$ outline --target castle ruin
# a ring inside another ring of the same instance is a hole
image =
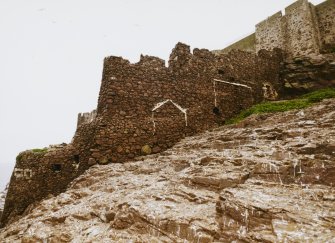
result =
[[[288,50],[292,55],[307,55],[331,47],[335,44],[334,33],[334,18],[324,18],[322,28],[314,29],[314,24],[303,30],[299,21],[315,20],[317,13],[334,14],[334,1],[327,1],[316,10],[304,0],[300,0],[289,7],[286,16],[293,10],[299,18],[298,22],[288,22],[279,14],[258,25],[256,34],[258,54],[235,49],[226,54],[217,55],[205,49],[194,49],[191,53],[190,46],[179,42],[172,51],[167,67],[164,60],[150,56],[141,56],[140,61],[134,64],[123,58],[112,56],[105,58],[101,85],[97,109],[90,113],[79,114],[76,132],[71,143],[52,146],[43,150],[31,150],[20,153],[17,158],[15,168],[11,178],[4,210],[1,220],[2,226],[17,219],[29,206],[51,194],[55,195],[64,191],[71,182],[91,166],[96,164],[119,163],[131,160],[138,156],[164,151],[186,136],[193,135],[223,125],[225,121],[254,104],[267,100],[273,100],[285,96],[285,84],[283,77],[285,70],[285,56]],[[286,28],[304,31],[303,35],[293,34],[288,42],[282,42]],[[334,72],[321,80],[326,80],[324,86],[335,85],[335,65]],[[287,43],[294,43],[300,39],[312,43],[304,46],[286,48]],[[267,32],[269,36],[274,36],[272,40],[261,34]],[[316,14],[305,14],[307,8]],[[321,33],[323,40],[318,37],[314,33]],[[326,64],[332,66],[331,61],[326,60]],[[280,35],[273,34],[280,29]]]

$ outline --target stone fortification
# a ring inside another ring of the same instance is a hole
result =
[[[267,19],[256,25],[256,51],[263,49],[271,50],[273,48],[280,48],[284,50],[288,56],[297,56],[313,54],[319,54],[321,49],[320,42],[320,37],[318,24],[318,20],[316,14],[316,8],[306,0],[299,0],[285,8],[285,13],[284,17],[280,11]]]
[[[14,171],[12,175],[1,221],[1,226],[12,221],[29,210],[29,206],[51,194],[55,195],[64,191],[70,182],[94,164],[122,163],[133,159],[137,156],[161,152],[172,146],[182,138],[222,125],[225,121],[253,104],[266,100],[274,100],[278,98],[324,87],[334,86],[335,75],[334,66],[335,34],[335,0],[328,0],[316,6],[312,5],[306,0],[300,0],[285,8],[285,14],[278,12],[256,26],[256,33],[246,38],[237,45],[253,52],[233,50],[225,54],[213,53],[205,49],[195,49],[191,52],[190,47],[179,42],[171,53],[167,67],[164,60],[150,56],[142,56],[139,62],[133,64],[121,57],[112,56],[105,58],[100,93],[97,108],[94,112],[78,114],[77,130],[71,143],[52,146],[48,148],[25,151],[18,155]]]
[[[278,12],[267,19],[263,21],[256,25],[256,34],[255,32],[256,38],[256,51],[259,51],[261,49],[272,49],[273,47],[277,47],[283,49],[284,49],[284,45],[283,41],[285,33],[284,33],[283,29],[282,12],[280,11]]]
[[[319,29],[321,44],[323,48],[322,52],[335,52],[335,0],[328,0],[316,6],[316,13],[318,21],[318,25]]]
[[[92,165],[96,164],[119,163],[131,160],[136,156],[159,152],[171,147],[182,138],[222,125],[226,119],[230,118],[255,103],[268,99],[277,98],[268,94],[280,94],[281,88],[279,73],[280,65],[282,58],[279,49],[273,52],[261,51],[258,55],[240,51],[233,51],[228,54],[216,56],[206,49],[194,49],[192,54],[188,45],[178,43],[172,52],[166,68],[164,61],[156,57],[142,56],[139,62],[133,64],[124,58],[112,56],[105,58],[102,81],[98,103],[97,110],[91,113],[78,114],[78,125],[74,138],[70,144],[64,144],[41,150],[33,150],[22,152],[17,158],[15,169],[11,179],[2,219],[2,225],[14,220],[25,212],[30,211],[27,207],[51,194],[55,195],[64,191],[69,183]],[[268,92],[272,90],[277,92]]]
[[[96,110],[91,111],[93,112],[80,113],[78,114],[77,123],[77,127],[78,127],[85,123],[89,123],[93,121],[96,117],[97,113]]]
[[[277,48],[282,49],[288,58],[299,56],[322,54],[335,52],[335,0],[328,0],[320,4],[315,6],[306,0],[299,0],[285,8],[285,14],[280,11],[257,24],[255,34],[247,37],[235,43],[220,51],[213,51],[216,53],[225,53],[233,49],[238,49],[250,52],[258,51],[263,49],[270,50]],[[249,37],[256,36],[253,38]]]

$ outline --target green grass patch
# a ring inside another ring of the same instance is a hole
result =
[[[24,151],[20,153],[16,156],[16,161],[19,162],[26,159],[26,155],[28,155],[32,153],[38,154],[42,155],[48,152],[48,148],[44,148],[40,149],[41,148],[34,148],[36,149],[32,149]]]
[[[31,151],[35,153],[45,153],[49,150],[46,148],[41,148],[43,149],[36,148],[31,150]]]
[[[324,89],[307,94],[302,96],[297,99],[287,100],[284,101],[266,102],[255,105],[248,109],[243,111],[235,117],[226,121],[226,124],[235,124],[241,121],[249,116],[253,114],[272,113],[279,112],[283,112],[296,109],[302,109],[308,107],[314,103],[322,101],[324,99],[335,98],[335,88],[327,88],[329,89]]]
[[[32,149],[30,150],[24,151],[20,153],[16,156],[16,161],[19,162],[23,160],[25,160],[25,155],[29,154],[30,153],[34,153],[43,155],[44,154],[48,152],[48,148],[44,148],[40,149],[41,148],[34,148],[36,149]]]
[[[335,88],[327,88],[329,89],[324,89],[307,94],[302,96],[303,99],[307,99],[309,103],[314,103],[322,101],[324,99],[335,98]]]

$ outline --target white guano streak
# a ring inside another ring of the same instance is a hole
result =
[[[216,82],[219,82],[231,85],[247,88],[251,90],[252,90],[252,87],[242,84],[231,82],[226,81],[217,79],[213,79],[214,93],[214,104],[216,108],[217,104],[217,97],[216,86]]]
[[[152,120],[154,129],[154,133],[156,131],[156,127],[154,119],[154,111],[155,111],[161,107],[165,104],[169,102],[170,102],[176,107],[183,113],[184,113],[185,118],[185,122],[186,126],[188,126],[187,115],[187,110],[186,108],[182,108],[181,106],[174,102],[170,99],[167,99],[167,100],[157,103],[152,110]]]

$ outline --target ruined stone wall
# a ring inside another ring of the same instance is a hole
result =
[[[335,52],[335,0],[328,0],[316,6],[316,13],[318,21],[318,25],[320,33],[320,37],[322,46],[322,52]]]
[[[101,151],[94,154],[94,159],[99,160],[123,161],[141,153],[142,146],[150,146],[154,152],[158,152],[171,146],[182,137],[214,127],[219,122],[223,123],[225,117],[235,105],[226,103],[226,107],[218,107],[218,109],[226,111],[217,115],[213,113],[214,101],[213,79],[216,74],[216,61],[213,54],[205,50],[195,50],[192,56],[189,46],[178,44],[171,54],[168,68],[158,59],[154,62],[147,63],[154,58],[152,57],[146,60],[142,57],[139,63],[131,64],[122,58],[112,57],[105,59],[104,72],[98,107],[98,116],[102,116],[104,120],[109,120],[106,128],[100,129],[97,133],[96,141]],[[104,154],[109,154],[112,158],[104,158]],[[246,94],[250,102],[251,94]],[[221,97],[221,91],[219,90],[217,95]],[[240,90],[241,95],[246,91]],[[164,101],[168,102],[160,106]]]
[[[89,123],[93,121],[95,119],[96,115],[96,110],[91,111],[93,112],[81,113],[78,114],[77,123],[77,127],[78,127],[84,123]]]
[[[64,189],[64,185],[67,184],[80,174],[78,170],[78,162],[75,158],[76,151],[69,148],[68,146],[50,149],[48,152],[44,151],[38,152],[28,151],[20,153],[17,159],[14,171],[11,178],[5,205],[3,216],[4,222],[9,218],[15,221],[15,216],[23,213],[27,206],[41,199],[41,195],[47,196],[51,194],[55,195],[60,193]]]
[[[281,11],[256,25],[256,52],[262,49],[271,50],[275,48],[279,48],[285,51],[288,56],[298,56],[314,54],[318,54],[320,51],[320,36],[318,22],[318,16],[315,7],[306,0],[299,0],[285,8],[285,16],[282,16]],[[321,11],[319,15],[324,15]]]
[[[257,52],[262,49],[271,50],[275,48],[285,49],[285,40],[284,42],[285,34],[285,23],[283,20],[281,11],[278,12],[267,19],[263,21],[256,25],[256,52]]]
[[[100,149],[93,154],[94,159],[98,161],[108,160],[114,162],[127,160],[141,153],[141,149],[148,144],[155,153],[170,147],[182,137],[194,134],[222,124],[226,120],[252,104],[263,99],[262,82],[278,83],[279,57],[261,58],[253,54],[245,52],[234,52],[216,57],[208,51],[196,49],[191,53],[188,46],[178,44],[171,54],[168,69],[160,59],[154,61],[155,65],[150,65],[142,58],[139,63],[131,64],[122,58],[110,57],[105,60],[103,79],[98,108],[98,115],[108,122],[106,126],[98,131],[96,135],[96,143]],[[215,93],[213,79],[215,78],[245,84],[251,86],[252,90],[215,81]],[[168,100],[173,101],[161,106],[155,111],[156,106]],[[104,156],[108,154],[108,159]]]
[[[264,84],[280,89],[279,72],[281,57],[279,53],[263,51],[259,56],[254,54],[240,51],[233,51],[227,54],[217,56],[205,49],[194,49],[192,54],[188,45],[178,43],[171,53],[168,68],[164,61],[156,57],[142,56],[139,62],[134,64],[120,57],[107,57],[104,61],[103,75],[98,104],[96,113],[78,115],[78,128],[71,144],[53,147],[40,151],[26,151],[18,156],[14,172],[12,176],[2,219],[2,225],[22,214],[28,206],[50,194],[57,194],[65,190],[68,184],[92,165],[96,164],[117,163],[130,160],[137,156],[160,152],[172,146],[182,138],[191,135],[222,125],[226,119],[230,118],[255,103],[264,100]]]
[[[288,58],[314,54],[335,52],[335,0],[328,0],[316,6],[308,2],[308,0],[298,0],[286,8],[285,9],[285,15],[280,11],[271,16],[265,20],[256,25],[254,48],[248,44],[248,49],[253,49],[257,52],[262,49],[271,50],[275,48],[280,48],[285,52]],[[241,40],[221,51],[213,51],[216,53],[224,53],[226,49],[230,50],[231,48],[240,49],[244,49],[244,46],[238,44],[245,42]]]
[[[319,53],[319,39],[318,32],[316,29],[317,24],[313,16],[314,7],[306,0],[299,0],[294,3],[286,8],[285,9],[285,14],[287,30],[286,33],[286,46],[285,50],[292,56],[299,56]]]
[[[11,177],[0,227],[9,222],[15,221],[19,215],[22,215],[28,206],[50,195],[56,195],[64,191],[69,183],[80,175],[91,166],[89,159],[92,152],[95,131],[97,127],[97,118],[93,121],[84,123],[79,126],[73,139],[72,143],[68,144],[53,145],[43,149],[35,149],[22,152],[17,156],[14,170]]]

